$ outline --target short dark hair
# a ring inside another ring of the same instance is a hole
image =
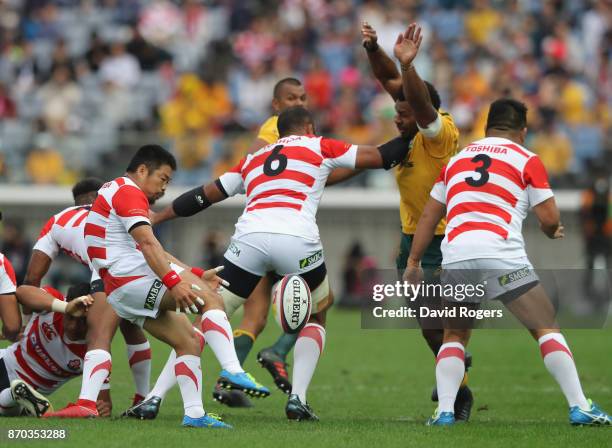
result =
[[[516,131],[524,129],[527,125],[527,108],[525,104],[517,100],[510,98],[501,98],[493,102],[490,107],[487,119],[486,130],[493,128],[501,130],[512,130]]]
[[[279,115],[277,126],[279,133],[281,137],[289,135],[293,132],[301,129],[308,124],[314,124],[313,116],[308,110],[301,106],[295,106],[288,108]]]
[[[159,145],[150,144],[140,147],[131,160],[126,171],[132,173],[136,171],[140,165],[144,165],[148,168],[150,172],[154,171],[165,165],[169,165],[175,171],[177,167],[176,158],[168,151]]]
[[[79,197],[86,194],[97,192],[101,188],[104,183],[102,180],[94,177],[88,177],[78,182],[73,186],[72,190],[72,194],[75,201]]]
[[[78,283],[71,286],[68,290],[66,296],[66,301],[70,301],[76,298],[89,294],[91,290],[90,283],[81,282],[83,283]]]
[[[433,107],[438,111],[441,106],[441,99],[439,94],[436,88],[428,81],[424,81],[430,97]],[[396,99],[397,102],[406,101],[403,91],[401,88],[399,95]]]
[[[282,88],[285,84],[296,86],[300,86],[303,84],[297,79],[292,77],[288,77],[282,79],[276,83],[273,89],[273,97],[278,99],[280,95],[280,92]]]

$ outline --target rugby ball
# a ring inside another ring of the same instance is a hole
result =
[[[287,275],[274,285],[272,292],[273,313],[276,321],[284,332],[292,334],[297,333],[305,326],[310,317],[312,305],[311,293],[308,286],[302,277],[298,275]]]

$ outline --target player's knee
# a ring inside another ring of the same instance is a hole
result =
[[[143,332],[141,328],[134,324],[124,319],[122,319],[119,324],[119,327],[122,334],[126,343],[132,345],[140,344],[145,343],[147,339]]]
[[[453,342],[459,342],[465,346],[468,342],[470,333],[469,330],[461,329],[444,329],[444,343]]]

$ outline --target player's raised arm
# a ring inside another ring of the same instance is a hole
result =
[[[82,317],[86,312],[88,307],[93,304],[94,299],[91,295],[87,295],[76,298],[69,302],[58,299],[45,290],[37,287],[26,285],[22,285],[17,288],[17,299],[23,305],[35,311],[58,312],[64,314],[68,314],[74,317]]]
[[[401,75],[403,95],[413,111],[417,123],[421,130],[428,129],[438,118],[438,113],[432,103],[427,87],[416,71],[413,62],[418,53],[422,40],[421,27],[413,22],[408,28],[405,33],[399,35],[394,47],[394,54],[401,64]],[[437,134],[437,129],[431,129],[430,131]]]
[[[402,90],[402,77],[394,62],[377,43],[377,34],[370,24],[363,22],[361,30],[362,44],[366,51],[370,65],[374,75],[384,88],[391,96],[395,101],[401,96]]]

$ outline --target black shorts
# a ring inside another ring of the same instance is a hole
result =
[[[228,290],[239,297],[248,298],[256,287],[262,277],[251,273],[230,262],[227,258],[224,258],[224,270],[219,273],[219,277],[229,282]],[[308,286],[310,291],[314,291],[324,280],[327,274],[326,265],[324,262],[311,270],[300,274]],[[274,280],[282,278],[277,274],[273,273]]]

